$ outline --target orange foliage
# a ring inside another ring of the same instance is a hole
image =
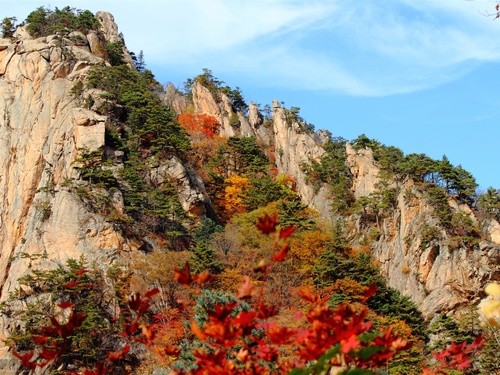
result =
[[[361,302],[364,298],[364,293],[367,291],[368,287],[362,285],[353,279],[347,278],[336,280],[336,281],[332,287],[332,291],[337,294],[343,293],[347,296],[354,302]]]
[[[244,212],[245,208],[243,204],[244,193],[244,189],[249,186],[250,183],[248,178],[237,175],[232,175],[225,180],[225,184],[224,197],[223,205],[227,212],[232,214]]]
[[[326,248],[329,241],[331,241],[331,237],[330,235],[319,230],[314,231],[310,231],[306,232],[299,237],[296,237],[291,240],[291,255],[299,260],[308,264],[314,264],[317,258]]]
[[[187,156],[190,164],[204,180],[208,179],[208,174],[206,170],[206,167],[211,159],[216,155],[217,151],[221,146],[225,144],[226,139],[219,136],[215,136],[212,138],[204,137],[198,140],[194,140],[191,144],[191,150]]]
[[[212,140],[218,132],[218,128],[219,124],[218,120],[214,117],[206,114],[193,114],[183,113],[177,118],[177,122],[191,135],[198,133],[201,133],[207,136]]]
[[[237,269],[227,268],[220,274],[219,274],[217,279],[219,288],[224,291],[235,293],[241,283],[243,276],[241,270]]]

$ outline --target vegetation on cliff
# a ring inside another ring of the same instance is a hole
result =
[[[499,218],[499,192],[492,189],[478,197],[473,175],[446,159],[434,160],[422,154],[405,155],[397,147],[386,146],[363,135],[350,142],[355,151],[370,151],[380,172],[373,194],[355,198],[352,173],[347,163],[346,139],[330,137],[323,145],[323,155],[301,166],[307,181],[316,191],[325,186],[330,188],[332,220],[325,220],[301,201],[294,177],[278,171],[277,157],[280,151],[256,137],[234,136],[220,136],[218,118],[195,111],[191,102],[180,114],[164,103],[164,89],[145,66],[142,54],[137,67],[126,65],[121,43],[107,43],[107,63],[91,68],[85,80],[76,82],[72,93],[84,106],[109,117],[104,150],[80,150],[74,165],[80,177],[67,181],[68,189],[77,195],[89,210],[102,215],[129,241],[143,244],[105,272],[96,265],[74,260],[54,270],[36,270],[19,280],[19,288],[3,306],[3,315],[19,320],[7,342],[27,368],[45,367],[57,372],[93,374],[163,371],[182,374],[319,373],[334,368],[346,374],[453,374],[449,368],[466,373],[487,373],[493,369],[495,341],[483,346],[478,325],[460,326],[443,317],[430,327],[439,339],[429,344],[428,325],[413,302],[388,286],[371,254],[403,193],[406,200],[419,194],[432,205],[437,225],[423,225],[420,234],[420,251],[446,233],[449,250],[476,248],[483,234],[480,225],[467,214],[454,209],[449,202],[462,203],[487,218]],[[27,29],[35,36],[70,30],[95,30],[100,26],[93,15],[67,7],[53,11],[41,7],[27,17]],[[167,171],[172,165],[193,168],[207,192],[201,216],[182,207],[179,182]],[[231,89],[207,70],[187,82],[184,99],[190,100],[189,90],[194,81],[206,87],[219,105],[225,94],[235,112],[245,116],[248,107],[239,88]],[[298,106],[284,111],[288,126],[298,123],[298,133],[312,135],[315,130],[298,115]],[[432,344],[442,352],[432,360],[427,359]],[[415,187],[401,192],[405,182],[411,180]],[[478,360],[472,365],[467,355],[473,353]],[[6,23],[2,31],[9,33],[13,27]]]

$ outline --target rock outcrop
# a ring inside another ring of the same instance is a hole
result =
[[[234,111],[228,98],[222,93],[218,101],[209,90],[200,84],[194,83],[192,87],[193,104],[196,112],[211,115],[219,120],[221,136],[229,137],[233,136],[250,137],[255,137],[260,144],[274,150],[275,160],[278,171],[292,177],[296,182],[297,191],[305,203],[322,214],[325,218],[329,217],[329,204],[330,194],[326,185],[317,189],[307,183],[307,175],[302,166],[310,164],[311,160],[318,160],[325,151],[316,142],[313,135],[304,131],[301,124],[288,115],[288,110],[281,107],[278,101],[273,102],[272,120],[268,121],[267,128],[264,124],[263,117],[256,104],[250,104],[247,117],[243,113]],[[230,118],[235,118],[239,121],[232,123]],[[179,107],[178,103],[173,105]]]
[[[412,299],[427,318],[437,313],[453,311],[458,314],[479,301],[485,282],[500,278],[499,258],[500,254],[499,225],[494,220],[488,223],[484,231],[487,238],[472,248],[462,247],[450,249],[450,236],[442,229],[440,237],[425,245],[421,239],[424,227],[440,227],[433,208],[427,201],[423,193],[409,180],[403,183],[394,181],[388,184],[398,193],[395,199],[396,203],[390,215],[382,216],[375,231],[379,233],[372,250],[375,260],[380,263],[381,270],[389,285]],[[274,148],[275,162],[279,171],[294,178],[297,191],[304,203],[317,211],[327,220],[334,220],[330,210],[331,196],[329,188],[326,184],[316,189],[309,183],[303,167],[313,160],[319,161],[325,150],[321,147],[330,135],[319,132],[311,134],[303,130],[301,124],[291,117],[287,109],[281,107],[278,101],[273,102],[272,120],[266,126],[256,105],[249,105],[248,118],[237,112],[239,121],[236,125],[230,123],[229,118],[236,115],[224,94],[217,100],[207,88],[195,83],[192,88],[194,109],[198,112],[211,115],[219,119],[221,136],[255,136],[261,144]],[[374,159],[372,149],[355,149],[346,142],[346,162],[352,176],[352,191],[354,198],[369,197],[378,192],[381,180],[379,167]],[[453,210],[463,212],[475,220],[473,213],[468,207],[450,198],[449,204]],[[358,219],[354,216],[352,220],[358,221],[354,228],[355,232],[363,232]]]
[[[123,153],[105,144],[105,132],[110,126],[110,117],[95,112],[104,102],[103,92],[83,86],[90,68],[106,64],[106,42],[123,42],[112,16],[101,11],[97,15],[103,30],[85,35],[78,32],[32,39],[22,26],[15,33],[13,39],[0,39],[0,198],[0,303],[17,287],[17,279],[34,266],[47,268],[82,255],[106,267],[142,245],[129,240],[101,215],[93,211],[76,193],[79,177],[77,160],[82,151],[97,151],[113,163],[112,171],[122,168]],[[394,207],[377,220],[372,252],[389,284],[411,298],[428,318],[437,312],[460,311],[479,300],[481,289],[487,281],[500,279],[500,225],[493,220],[483,225],[485,236],[477,245],[451,247],[449,235],[442,229],[432,240],[424,242],[421,237],[425,227],[440,227],[433,208],[412,180],[395,181],[389,183],[397,192]],[[164,99],[179,113],[188,109],[213,116],[220,122],[220,136],[253,136],[274,159],[278,171],[293,178],[297,192],[303,201],[327,220],[334,220],[330,211],[331,193],[328,185],[314,186],[309,183],[306,166],[313,161],[319,161],[325,152],[322,146],[331,135],[324,132],[312,133],[275,100],[272,106],[272,116],[263,117],[256,104],[249,104],[248,113],[236,111],[228,97],[222,93],[214,94],[196,81],[192,86],[192,103],[172,87],[167,88]],[[149,168],[148,179],[158,185],[173,181],[183,209],[198,221],[213,211],[202,180],[190,166],[170,154],[165,160],[156,160]],[[379,168],[370,149],[357,150],[346,143],[347,165],[352,176],[352,193],[355,198],[368,197],[377,192],[380,181]],[[474,212],[450,197],[449,206],[474,220]],[[117,212],[123,213],[123,197],[118,192],[111,197]],[[364,224],[353,215],[354,229],[362,233]],[[0,340],[11,322],[6,320],[0,323]],[[133,67],[133,61],[124,46],[126,62]],[[94,104],[85,106],[82,99],[90,96]]]
[[[398,193],[395,199],[396,203],[394,208],[388,216],[382,219],[379,225],[380,236],[373,247],[372,254],[379,263],[384,277],[388,280],[388,284],[413,300],[425,316],[431,318],[434,314],[454,312],[458,314],[467,312],[470,306],[478,303],[482,295],[482,289],[488,280],[497,280],[500,275],[500,243],[496,241],[495,222],[486,227],[484,235],[492,240],[481,240],[475,247],[460,246],[456,248],[451,245],[451,237],[441,228],[437,236],[427,243],[421,238],[425,227],[439,228],[440,224],[435,213],[435,208],[431,206],[425,196],[410,179],[402,183],[391,183]],[[369,196],[377,192],[380,179],[380,170],[373,158],[372,149],[355,150],[347,143],[347,163],[353,176],[353,192],[356,198]],[[450,198],[448,203],[454,212],[461,212],[476,220],[470,208]]]
[[[97,90],[86,90],[83,84],[91,67],[106,65],[104,41],[122,41],[111,15],[99,11],[98,17],[103,27],[102,31],[88,34],[74,33],[67,36],[57,35],[33,39],[21,26],[11,39],[0,39],[0,171],[0,272],[0,301],[4,301],[18,285],[16,281],[33,267],[50,268],[63,263],[70,258],[79,258],[82,254],[90,261],[96,260],[104,268],[138,247],[137,241],[131,242],[101,215],[93,211],[76,193],[80,174],[75,168],[82,149],[101,152],[112,156],[118,170],[120,161],[119,151],[105,149],[105,130],[109,125],[109,118],[83,106],[83,97],[91,96],[98,102],[102,93]],[[203,186],[195,172],[176,158],[157,163],[155,179],[168,178],[176,181],[184,209],[197,218],[203,218],[210,204]],[[118,212],[123,211],[123,201],[119,195],[111,197]],[[0,323],[0,339],[4,338],[10,322],[6,320]],[[126,51],[125,58],[132,65],[131,57]]]

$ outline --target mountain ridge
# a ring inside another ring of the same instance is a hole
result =
[[[194,148],[181,150],[186,135],[169,112],[156,112],[157,101],[168,104],[177,114],[207,115],[217,119],[217,139],[255,138],[255,143],[276,171],[273,184],[281,174],[285,179],[278,194],[294,196],[328,222],[343,221],[345,236],[353,247],[368,247],[390,285],[413,300],[426,318],[452,311],[460,316],[482,298],[485,283],[500,278],[500,226],[494,218],[480,215],[460,189],[446,195],[440,190],[430,195],[426,189],[434,185],[381,166],[387,148],[361,137],[356,141],[335,140],[321,131],[314,132],[293,108],[287,109],[275,100],[267,117],[255,104],[246,105],[238,90],[228,90],[207,70],[192,82],[189,93],[178,92],[173,87],[159,88],[149,97],[132,97],[139,89],[131,89],[126,99],[133,103],[150,100],[147,113],[138,113],[136,117],[158,114],[154,121],[135,119],[119,99],[121,87],[114,93],[103,89],[102,70],[111,67],[106,41],[119,44],[124,57],[123,65],[134,70],[134,61],[109,13],[98,12],[101,30],[31,38],[25,27],[19,27],[10,38],[0,39],[0,111],[1,124],[0,165],[4,172],[0,181],[0,194],[4,203],[0,209],[0,300],[5,302],[18,286],[17,279],[35,268],[49,268],[82,255],[106,268],[134,253],[160,250],[164,241],[174,248],[189,248],[191,239],[182,229],[198,229],[205,218],[216,222],[227,221],[245,206],[235,198],[235,205],[219,210],[228,187],[240,188],[249,182],[240,181],[233,186],[225,181],[217,188],[188,162]],[[151,137],[152,129],[138,135],[137,143],[127,148],[124,144],[136,121],[142,126],[153,126],[167,116],[166,127],[158,130],[158,138]],[[173,146],[161,139],[169,131],[183,133]],[[7,336],[14,323],[2,316],[2,339]],[[243,175],[232,164],[224,172],[226,178]],[[151,198],[152,190],[139,190],[142,184],[158,188],[160,196]],[[127,77],[133,87],[141,87],[142,80],[131,74]],[[191,135],[191,147],[211,137]],[[340,161],[347,169],[334,170],[325,163]],[[153,203],[147,214],[141,211],[145,201]],[[129,168],[133,157],[140,161],[133,171]],[[221,160],[233,161],[227,148]],[[251,153],[251,163],[262,156]],[[265,175],[257,164],[257,176]],[[395,168],[401,157],[389,165]],[[154,77],[146,83],[154,87]],[[166,206],[173,211],[162,212]]]

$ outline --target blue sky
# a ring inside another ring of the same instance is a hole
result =
[[[500,188],[500,21],[486,15],[494,12],[496,2],[481,0],[325,0],[282,1],[276,0],[183,0],[130,1],[124,0],[53,1],[49,2],[0,0],[0,17],[15,16],[21,21],[38,6],[62,7],[67,5],[92,11],[105,10],[113,14],[130,50],[136,52],[143,50],[147,66],[161,83],[169,82],[181,87],[185,79],[201,73],[203,68],[210,68],[214,75],[233,87],[239,86],[248,102],[252,101],[265,105],[275,99],[301,108],[300,114],[318,129],[328,129],[335,135],[350,140],[363,133],[385,144],[399,147],[406,153],[418,152],[439,159],[445,154],[454,165],[460,164],[474,175],[482,190],[490,186]]]

